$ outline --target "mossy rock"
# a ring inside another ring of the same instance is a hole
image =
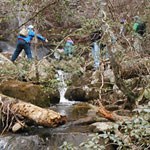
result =
[[[14,80],[8,80],[10,81],[6,81],[0,84],[0,92],[2,92],[2,94],[12,97],[22,100],[26,102],[29,102],[35,105],[43,107],[49,107],[51,102],[52,101],[59,102],[59,92],[57,90],[53,89],[51,89],[51,91],[46,92],[44,91],[42,86],[33,84],[32,83],[22,82]]]
[[[81,115],[85,116],[90,108],[90,106],[88,104],[84,103],[80,103],[75,105],[74,106],[72,112],[73,116],[83,116]]]

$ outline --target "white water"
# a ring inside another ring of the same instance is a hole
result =
[[[66,78],[66,74],[61,70],[57,70],[58,75],[57,80],[59,81],[58,85],[58,89],[60,93],[60,103],[70,103],[70,101],[67,101],[69,100],[65,98],[65,94],[67,90],[67,84],[65,82]]]

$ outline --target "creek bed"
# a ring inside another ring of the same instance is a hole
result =
[[[29,127],[25,130],[19,133],[13,134],[14,133],[9,133],[0,136],[0,150],[59,150],[64,141],[66,141],[69,143],[74,144],[72,145],[77,146],[81,143],[87,140],[89,135],[94,133],[90,133],[88,126],[84,125],[71,125],[71,121],[72,122],[76,120],[87,116],[85,112],[85,114],[80,112],[76,113],[72,113],[75,104],[69,103],[65,103],[61,104],[60,102],[60,104],[52,106],[50,108],[62,114],[62,115],[66,115],[68,119],[68,122],[64,125],[54,128],[47,128],[40,126],[33,126]]]

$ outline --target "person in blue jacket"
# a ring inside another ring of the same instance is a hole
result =
[[[73,40],[69,37],[68,38],[67,36],[66,41],[64,48],[64,54],[68,56],[72,55],[73,53],[74,45],[73,47],[74,43]]]
[[[27,56],[28,60],[32,60],[33,59],[30,46],[31,44],[32,39],[36,36],[37,38],[38,39],[44,42],[48,42],[48,40],[39,34],[35,34],[35,32],[33,30],[34,26],[33,28],[33,25],[29,25],[27,29],[27,36],[19,35],[18,34],[17,40],[17,44],[16,49],[13,54],[11,60],[13,62],[15,61],[23,49],[24,49],[25,53]]]

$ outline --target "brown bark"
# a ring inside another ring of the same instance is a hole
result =
[[[99,106],[95,106],[90,104],[90,107],[96,111],[97,113],[96,114],[101,117],[103,117],[111,121],[115,121],[114,122],[118,121],[122,121],[128,118],[130,118],[125,116],[120,116],[113,112],[106,110],[104,106],[103,106],[101,102],[99,102],[100,105]]]
[[[97,116],[98,115],[102,116],[107,119],[115,122],[116,121],[122,120],[125,118],[122,116],[120,116],[113,112],[111,112],[107,110],[103,107],[99,107],[97,112]]]
[[[38,125],[40,125],[50,127],[55,127],[66,122],[66,121],[63,116],[62,116],[58,113],[52,110],[48,109],[44,109],[29,103],[24,102],[20,101],[19,100],[16,104],[12,104],[12,108],[11,106],[12,111],[21,115],[24,117],[29,118],[27,119],[35,121]]]
[[[10,104],[9,107],[10,111],[15,115],[23,116],[24,118],[29,119],[29,120],[34,122],[38,125],[41,125],[47,127],[56,127],[56,126],[64,124],[67,121],[66,116],[62,116],[61,114],[49,109],[43,108],[33,105],[34,104],[24,102],[19,100],[15,100],[14,98],[8,97],[4,95],[0,94],[1,104],[2,102],[2,107],[6,107],[2,109],[5,111],[8,105],[6,104]],[[8,102],[9,101],[11,102]]]

